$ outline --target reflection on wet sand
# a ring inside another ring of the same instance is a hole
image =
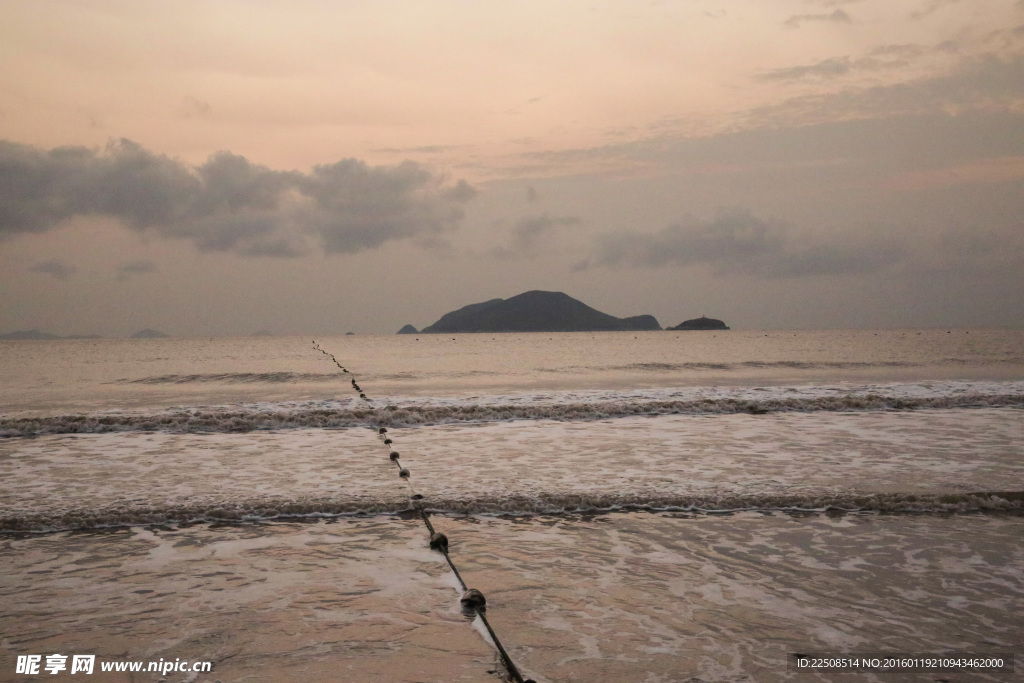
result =
[[[360,680],[418,681],[427,680],[497,681],[494,651],[463,621],[453,581],[442,558],[423,546],[422,529],[416,522],[392,518],[351,520],[340,523],[214,527],[205,525],[173,530],[125,530],[107,534],[65,534],[5,541],[6,569],[0,584],[0,621],[5,625],[0,667],[7,681],[17,654],[98,654],[98,660],[212,660],[211,681]]]
[[[1021,650],[1024,630],[1024,518],[996,515],[763,514],[689,515],[633,513],[522,518],[442,517],[461,570],[488,596],[488,614],[524,672],[539,681],[726,681],[839,680],[835,675],[795,673],[785,668],[788,651],[937,653],[950,650],[990,652]],[[124,530],[107,534],[60,534],[3,540],[4,573],[0,581],[0,623],[4,623],[0,670],[11,672],[16,654],[89,653],[116,659],[184,658],[214,661],[213,681],[334,680],[500,680],[494,652],[462,617],[453,579],[440,555],[429,551],[417,520],[374,516],[328,522]],[[886,674],[884,680],[938,680],[918,674]],[[956,680],[1006,680],[987,674],[956,675]],[[873,680],[872,674],[850,674],[849,680]]]

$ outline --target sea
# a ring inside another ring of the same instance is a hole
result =
[[[0,680],[201,681],[503,681],[512,677],[496,649],[496,636],[523,680],[662,683],[672,681],[1004,681],[1024,678],[1024,329],[932,329],[389,335],[0,342]],[[487,624],[460,604],[461,580],[485,594]],[[448,538],[451,564],[430,545],[424,517]]]

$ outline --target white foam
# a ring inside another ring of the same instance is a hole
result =
[[[587,422],[536,421],[446,425],[389,431],[428,508],[461,513],[527,513],[634,507],[685,510],[730,510],[755,508],[909,510],[1017,509],[1021,502],[1012,496],[985,493],[1019,491],[1024,465],[1018,456],[1024,428],[1018,409],[983,409],[845,413],[798,413],[636,417]],[[233,519],[394,512],[409,508],[408,493],[374,430],[302,430],[229,434],[141,433],[54,436],[0,441],[0,476],[6,482],[0,500],[8,528],[141,523],[195,519]]]
[[[938,382],[903,384],[763,387],[746,388],[692,387],[621,392],[613,390],[506,394],[465,397],[399,397],[366,401],[360,399],[308,401],[181,407],[145,411],[111,411],[31,417],[7,416],[0,418],[0,437],[76,433],[101,433],[126,431],[239,432],[280,429],[409,426],[545,419],[583,421],[640,415],[761,413],[766,412],[830,412],[1002,406],[1024,406],[1024,381],[1005,382]]]

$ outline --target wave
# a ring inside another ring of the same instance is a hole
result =
[[[800,397],[768,397],[757,400],[734,398],[704,398],[684,400],[618,400],[608,401],[508,404],[425,404],[376,408],[360,403],[358,407],[280,404],[270,407],[264,405],[175,409],[152,413],[122,413],[76,414],[39,417],[0,418],[0,437],[23,437],[43,435],[149,431],[230,433],[303,428],[402,427],[518,420],[588,421],[620,417],[684,414],[707,415],[746,413],[758,415],[775,412],[832,412],[999,407],[1024,407],[1024,394],[993,394],[973,393],[920,397],[900,397],[870,393],[857,395]]]
[[[257,384],[332,383],[347,384],[351,377],[338,372],[320,373],[301,373],[281,371],[277,372],[251,373],[247,372],[221,373],[169,374],[130,379],[124,378],[111,381],[106,384],[114,385],[172,385],[195,384]],[[503,373],[491,371],[468,370],[448,373],[425,373],[403,372],[376,375],[375,379],[394,381],[428,379],[434,377],[455,377],[496,376]]]
[[[610,369],[634,371],[665,372],[688,370],[716,370],[723,371],[743,369],[837,369],[852,370],[878,368],[904,368],[923,367],[923,364],[901,361],[851,361],[847,362],[835,361],[822,362],[802,361],[746,361],[734,363],[690,362],[682,363],[639,363],[617,366]]]
[[[212,383],[289,383],[312,382],[333,382],[345,379],[337,373],[305,373],[283,372],[267,372],[263,373],[215,373],[193,374],[170,374],[132,379],[119,379],[109,384],[137,384],[152,385],[175,384]]]
[[[729,372],[753,370],[845,370],[902,369],[926,367],[928,364],[905,361],[803,361],[791,360],[769,361],[750,360],[739,362],[684,362],[678,363],[650,362],[603,366],[575,365],[536,368],[535,372],[561,374],[617,372],[646,373],[700,372]],[[107,384],[120,385],[175,385],[216,383],[221,384],[281,384],[347,382],[347,377],[336,372],[320,373],[279,372],[246,372],[171,374],[113,380]],[[507,375],[508,371],[476,370],[464,369],[439,372],[398,372],[375,375],[374,379],[393,381],[424,380],[436,378],[462,378]],[[1023,357],[1002,357],[985,359],[945,358],[939,364],[956,365],[1024,364]]]
[[[0,534],[34,533],[203,522],[245,522],[342,517],[346,516],[413,513],[420,507],[435,514],[539,515],[590,514],[637,511],[702,514],[713,514],[747,511],[777,511],[793,513],[838,513],[869,512],[892,514],[923,513],[965,514],[978,513],[1024,514],[1024,491],[983,492],[949,494],[863,493],[826,493],[799,495],[762,494],[711,496],[666,496],[601,494],[542,494],[536,497],[510,496],[483,498],[429,498],[413,503],[404,499],[372,501],[317,498],[291,500],[267,499],[180,504],[113,504],[99,508],[6,513],[0,516]]]

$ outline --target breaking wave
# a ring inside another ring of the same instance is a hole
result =
[[[776,511],[792,513],[843,513],[870,512],[892,514],[923,513],[965,514],[978,513],[1024,514],[1024,491],[1002,491],[943,494],[918,494],[890,493],[880,494],[838,493],[795,495],[771,495],[671,496],[596,494],[543,494],[533,497],[515,495],[483,498],[428,498],[414,503],[430,512],[440,514],[532,515],[593,514],[632,511],[709,514],[749,511]],[[382,500],[309,498],[292,500],[264,499],[178,504],[152,504],[120,503],[93,509],[50,510],[21,513],[9,512],[0,517],[0,533],[39,533],[149,525],[185,524],[199,522],[249,522],[342,517],[346,516],[413,513],[417,510],[407,499]]]
[[[722,372],[753,370],[842,370],[899,369],[925,367],[926,364],[904,361],[765,361],[751,360],[739,362],[693,362],[671,363],[654,362],[607,366],[574,365],[549,368],[537,368],[538,372],[576,374],[580,373],[627,372],[655,373],[694,372],[714,371]],[[336,372],[324,373],[303,373],[281,371],[260,373],[244,372],[179,374],[167,374],[128,379],[118,379],[109,383],[116,385],[176,385],[199,384],[278,384],[347,382],[346,378]],[[379,374],[374,379],[393,380],[418,380],[436,378],[458,378],[503,375],[508,371],[467,370],[436,372],[404,372]],[[942,363],[953,365],[1018,364],[1024,363],[1024,358],[1013,357],[983,360],[950,358],[944,359]]]
[[[264,373],[215,373],[193,374],[171,374],[133,379],[120,379],[110,384],[134,384],[153,385],[176,384],[214,383],[238,384],[243,383],[272,383],[327,382],[334,382],[339,381],[339,373],[305,373],[283,372],[268,372]]]
[[[885,361],[865,362],[857,361],[847,362],[833,361],[827,362],[795,361],[746,361],[735,363],[688,362],[684,363],[637,363],[611,368],[619,370],[665,372],[688,370],[716,370],[723,371],[743,369],[798,369],[802,370],[825,369],[836,369],[853,370],[877,368],[901,368],[922,367],[922,364],[902,361]]]
[[[417,404],[376,408],[360,404],[356,407],[294,404],[206,407],[171,409],[153,413],[120,413],[72,414],[40,417],[0,418],[0,437],[21,437],[42,435],[139,431],[198,432],[230,433],[285,429],[375,427],[381,425],[400,427],[521,420],[587,421],[621,417],[669,415],[762,414],[776,412],[861,411],[1009,407],[1024,407],[1024,394],[994,394],[968,393],[923,397],[898,397],[870,393],[859,395],[801,397],[768,397],[758,400],[731,398],[704,398],[684,400],[612,400],[608,401],[507,404]]]

